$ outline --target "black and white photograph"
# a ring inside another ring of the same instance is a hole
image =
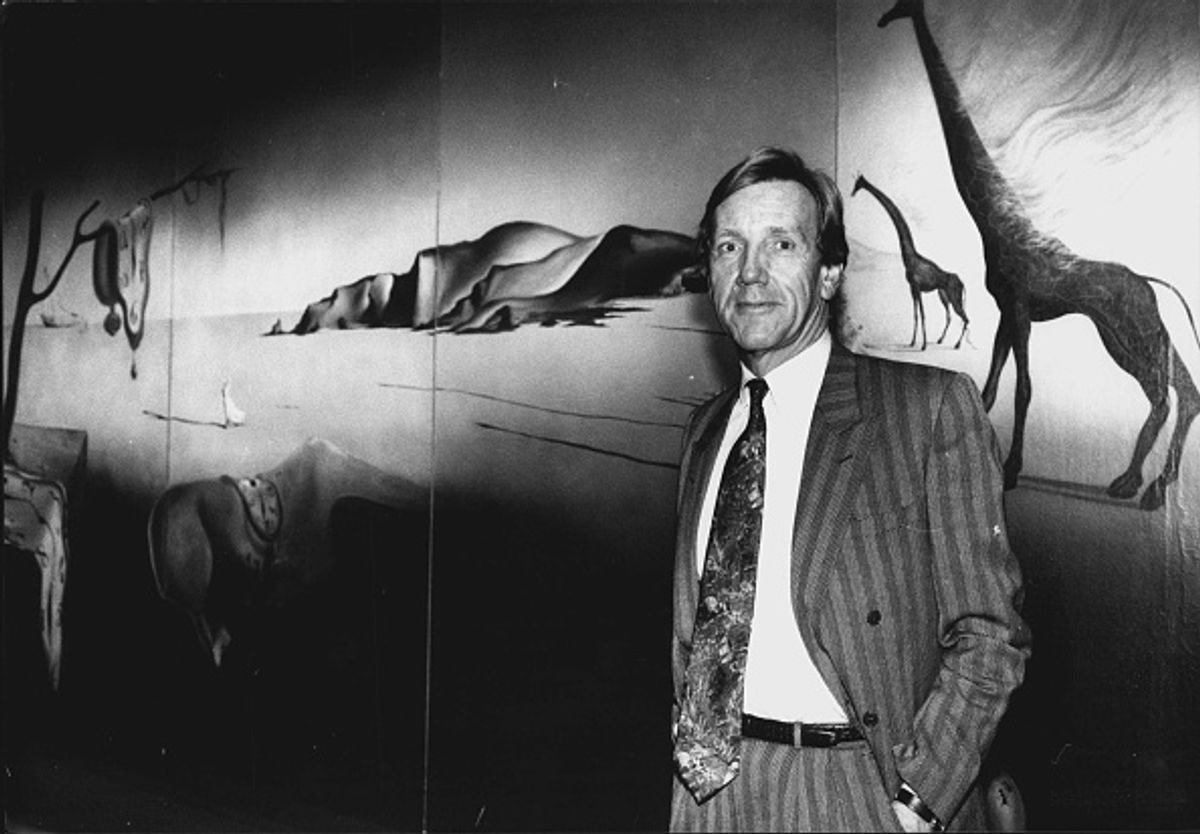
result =
[[[1200,0],[797,0],[65,3],[12,1],[0,8],[4,422],[3,721],[5,829],[17,832],[876,830],[1196,830],[1200,817],[1200,331]]]

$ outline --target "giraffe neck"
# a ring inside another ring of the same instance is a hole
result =
[[[914,253],[915,249],[912,236],[909,227],[899,209],[890,198],[864,177],[860,177],[859,182],[863,188],[873,195],[883,207],[891,219],[897,234],[903,260],[907,263]]]
[[[919,10],[912,18],[919,48],[934,97],[957,189],[968,211],[981,229],[994,225],[998,219],[997,214],[1016,204],[1015,195],[987,151],[977,130],[963,104],[959,90],[932,36],[923,12]]]

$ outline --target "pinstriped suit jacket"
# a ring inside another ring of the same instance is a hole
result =
[[[975,387],[967,377],[941,369],[857,356],[835,343],[813,416],[797,506],[791,574],[795,616],[803,639],[823,677],[852,720],[863,729],[889,796],[906,780],[943,821],[982,826],[977,791],[970,790],[1012,692],[1022,682],[1030,635],[1017,611],[1021,578],[1005,534],[998,446]],[[680,703],[698,590],[695,552],[700,506],[737,389],[727,390],[695,411],[686,431],[680,472],[672,650],[676,705]]]

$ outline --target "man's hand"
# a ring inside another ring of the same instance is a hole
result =
[[[891,804],[893,811],[897,818],[902,829],[906,832],[932,832],[932,826],[920,817],[906,805],[896,800],[892,800]]]

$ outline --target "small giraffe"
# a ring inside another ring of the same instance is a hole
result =
[[[878,20],[880,29],[897,19],[910,18],[937,109],[957,189],[982,238],[986,275],[985,284],[1001,311],[989,371],[981,396],[988,410],[994,404],[1000,375],[1011,351],[1015,355],[1017,375],[1012,444],[1004,468],[1005,489],[1015,488],[1022,463],[1025,421],[1031,397],[1028,350],[1031,322],[1051,320],[1075,312],[1092,320],[1106,349],[1117,365],[1136,379],[1150,402],[1150,411],[1138,435],[1129,467],[1107,487],[1109,496],[1131,499],[1143,483],[1141,468],[1170,411],[1169,385],[1177,391],[1177,417],[1162,472],[1141,495],[1141,507],[1150,510],[1163,506],[1167,486],[1178,478],[1180,459],[1190,425],[1200,411],[1200,394],[1161,320],[1151,282],[1172,289],[1183,304],[1200,345],[1191,309],[1176,288],[1156,278],[1139,275],[1121,264],[1081,259],[1056,239],[1036,230],[1022,209],[1019,199],[988,153],[962,101],[959,90],[933,38],[925,17],[923,0],[900,0]]]
[[[909,347],[915,346],[919,321],[921,336],[921,350],[925,350],[927,341],[926,337],[925,314],[922,297],[923,293],[936,291],[945,311],[945,325],[936,343],[942,344],[948,331],[951,321],[950,309],[951,305],[964,324],[954,348],[959,349],[970,323],[964,308],[964,287],[958,275],[944,270],[930,259],[916,251],[910,229],[899,209],[890,198],[863,176],[858,175],[852,191],[852,196],[862,188],[872,194],[881,204],[894,224],[899,240],[902,260],[905,270],[905,278],[909,285],[913,308],[913,332]]]

